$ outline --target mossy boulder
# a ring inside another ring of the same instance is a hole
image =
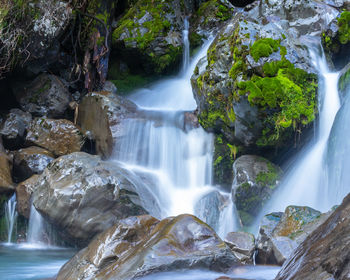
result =
[[[181,62],[182,46],[182,31],[184,27],[183,21],[184,13],[184,7],[179,0],[169,0],[165,1],[157,0],[138,0],[117,23],[116,29],[113,32],[113,47],[122,53],[123,59],[131,64],[140,65],[143,71],[149,74],[159,74],[167,72],[174,69]]]
[[[343,10],[340,14],[339,12],[339,16],[330,23],[328,29],[322,33],[322,43],[327,54],[333,62],[336,69],[340,69],[345,66],[349,61],[343,58],[349,57],[350,53],[350,6],[347,10]]]
[[[266,215],[261,222],[256,244],[258,252],[256,259],[257,263],[262,264],[275,264],[282,265],[285,260],[289,257],[294,250],[309,234],[326,220],[331,213],[331,211],[323,214],[320,212],[312,208],[303,206],[288,206],[283,213],[279,212]]]
[[[280,168],[267,160],[261,157],[250,155],[245,155],[238,158],[233,165],[233,169],[234,177],[232,187],[232,198],[236,206],[240,220],[243,226],[249,226],[253,221],[255,216],[258,215],[262,207],[270,198],[272,194],[277,188],[282,172]]]
[[[250,11],[237,12],[232,20],[221,30],[208,50],[207,57],[199,62],[191,80],[195,98],[197,102],[199,119],[202,126],[207,130],[222,136],[230,145],[243,148],[247,152],[260,152],[267,149],[273,150],[277,147],[293,147],[298,135],[309,128],[317,114],[316,102],[317,80],[316,72],[308,52],[302,41],[302,36],[320,34],[319,29],[327,27],[328,20],[322,13],[334,10],[331,6],[321,5],[315,1],[294,1],[293,5],[284,1],[269,2],[264,0],[259,6],[254,6]],[[310,25],[310,18],[314,18],[315,22]]]

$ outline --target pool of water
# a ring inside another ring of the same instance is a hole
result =
[[[243,279],[266,280],[273,280],[276,276],[280,269],[280,267],[274,266],[241,266],[243,267],[238,267],[232,270],[230,273],[226,274],[208,271],[200,270],[185,271],[167,272],[152,274],[141,279],[144,280],[204,280],[214,280],[221,276],[225,276],[229,277],[233,279]]]
[[[43,279],[55,276],[64,263],[70,259],[74,255],[75,251],[72,249],[25,244],[8,244],[0,243],[0,279],[12,280]]]

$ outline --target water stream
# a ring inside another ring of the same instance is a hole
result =
[[[16,224],[17,217],[16,204],[17,204],[16,199],[16,195],[14,194],[5,204],[5,220],[7,231],[7,242],[10,243],[12,242],[13,232],[14,229]]]

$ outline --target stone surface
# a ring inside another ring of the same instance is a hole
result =
[[[25,143],[28,147],[33,145],[41,147],[51,152],[56,156],[60,156],[71,153],[79,151],[84,143],[84,139],[82,134],[78,128],[71,122],[67,120],[63,119],[56,120],[56,119],[39,118],[35,118],[31,123],[27,134]]]
[[[77,279],[116,279],[120,280],[127,279],[132,279],[156,272],[180,269],[208,269],[218,271],[224,271],[239,263],[229,248],[216,234],[210,227],[194,216],[184,214],[176,217],[167,218],[159,222],[150,216],[132,217],[121,221],[111,228],[98,236],[91,242],[87,248],[82,250],[63,266],[58,275],[57,280],[72,278]]]
[[[261,223],[257,240],[257,247],[258,253],[256,257],[256,262],[260,264],[275,264],[282,265],[286,259],[290,256],[297,247],[306,237],[329,217],[330,212],[322,214],[318,211],[308,207],[292,206],[288,206],[284,213],[273,213],[265,216]]]
[[[253,264],[253,257],[255,250],[255,238],[253,234],[245,232],[231,232],[226,235],[224,242],[230,247],[234,254],[240,261],[241,263],[248,264]]]
[[[12,162],[11,158],[7,155],[2,143],[1,138],[0,141],[0,195],[3,194],[8,194],[13,193],[15,189],[14,185],[12,181],[12,177],[11,173],[12,165],[11,167]]]
[[[265,159],[264,158],[252,155],[245,155],[238,158],[233,165],[233,171],[234,177],[232,187],[232,197],[238,211],[241,222],[245,226],[250,225],[254,218],[259,212],[263,206],[269,199],[278,186],[279,180],[282,174],[282,170],[277,166]]]
[[[14,169],[13,172],[13,176],[19,181],[23,181],[35,174],[41,174],[50,162],[54,159],[54,155],[50,152],[40,147],[33,146],[31,147],[25,148],[18,150],[13,153],[13,165]]]
[[[18,184],[16,188],[16,195],[17,205],[16,203],[17,211],[18,213],[28,219],[29,219],[30,215],[31,203],[31,196],[34,190],[38,184],[38,179],[39,175],[33,175],[33,176],[26,180]]]
[[[9,149],[15,149],[22,145],[24,141],[26,131],[32,119],[31,113],[24,112],[18,109],[11,109],[1,125],[0,131],[5,147]]]
[[[38,179],[38,185],[33,194],[33,202],[35,207],[45,218],[49,222],[58,229],[61,234],[61,238],[72,244],[79,246],[85,245],[97,234],[105,230],[114,224],[119,220],[131,216],[148,213],[142,206],[142,199],[145,199],[149,204],[151,200],[144,194],[140,197],[136,186],[129,179],[131,176],[128,171],[115,164],[102,161],[99,156],[93,156],[82,152],[79,152],[60,157],[49,164],[49,165]]]
[[[69,103],[72,99],[65,82],[58,77],[53,75],[42,74],[29,83],[20,83],[16,82],[13,86],[13,91],[20,105],[23,110],[30,113],[34,116],[46,116],[50,118],[56,118],[63,117],[66,110],[68,109]]]
[[[337,279],[342,280],[349,279],[350,275],[350,264],[349,260],[350,252],[350,195],[344,198],[342,203],[328,218],[325,222],[318,227],[301,243],[290,257],[285,263],[276,278],[276,280],[298,279],[311,280],[317,279],[320,280]]]
[[[77,122],[85,135],[96,143],[96,152],[104,158],[108,158],[112,153],[113,148],[118,137],[122,136],[124,132],[122,121],[127,118],[133,117],[135,115],[137,108],[135,104],[119,96],[117,96],[110,92],[104,92],[91,93],[85,96],[79,106],[79,110]]]

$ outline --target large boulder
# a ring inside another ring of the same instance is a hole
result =
[[[320,36],[321,30],[326,28],[329,21],[337,16],[338,11],[334,8],[318,1],[299,1],[277,0],[254,2],[250,11],[243,10],[235,14],[233,19],[224,26],[208,50],[207,57],[199,61],[191,80],[194,94],[198,107],[199,121],[204,128],[219,135],[238,152],[254,152],[263,150],[276,151],[276,147],[290,147],[294,146],[296,135],[307,130],[315,118],[317,110],[317,99],[316,95],[317,83],[316,71],[305,44],[311,40],[305,40],[309,35]]]
[[[38,146],[51,152],[56,156],[60,156],[71,153],[75,152],[80,151],[82,146],[83,146],[84,140],[83,134],[80,131],[73,123],[65,119],[58,119],[60,120],[44,118],[35,118],[31,123],[26,136],[25,144],[28,146]]]
[[[241,222],[244,226],[248,226],[252,223],[254,219],[259,213],[262,208],[270,198],[272,194],[277,188],[282,172],[280,168],[262,157],[251,155],[245,155],[238,158],[233,165],[233,171],[234,177],[232,187],[232,199],[236,206]]]
[[[13,91],[21,107],[24,111],[29,112],[35,116],[46,116],[50,118],[54,118],[63,117],[65,112],[68,108],[71,97],[65,82],[56,76],[47,74],[40,74],[37,78],[30,82],[18,83],[18,80],[13,86]]]
[[[15,189],[15,187],[13,183],[12,178],[11,168],[12,160],[6,152],[2,144],[1,138],[0,140],[0,195],[13,193]]]
[[[241,263],[248,264],[253,264],[254,262],[253,257],[254,259],[255,247],[255,238],[253,234],[245,232],[231,232],[226,235],[225,239],[225,243],[230,247],[234,254],[240,261]]]
[[[121,221],[111,228],[95,238],[88,247],[82,250],[63,266],[57,277],[58,280],[67,279],[120,279],[133,279],[156,272],[183,269],[209,269],[219,271],[225,271],[234,265],[239,264],[238,260],[233,254],[228,247],[216,234],[210,227],[192,215],[179,215],[181,216],[167,218],[159,222],[150,216],[132,217]]]
[[[183,17],[185,13],[184,6],[177,0],[169,0],[165,1],[159,0],[152,1],[144,0],[140,0],[135,3],[121,19],[117,22],[117,26],[113,33],[113,48],[118,49],[121,53],[124,60],[128,61],[130,66],[137,65],[142,68],[145,72],[150,74],[155,73],[159,74],[170,70],[177,66],[181,60],[183,38],[182,37],[182,31],[184,27]]]
[[[34,190],[38,184],[38,179],[39,175],[33,175],[33,176],[26,180],[18,184],[16,188],[16,198],[17,202],[16,207],[18,213],[24,217],[28,219],[29,219],[30,215],[30,211],[32,203],[31,201],[31,197]]]
[[[114,224],[119,220],[129,216],[140,215],[148,212],[142,206],[147,202],[150,206],[152,200],[144,194],[140,198],[138,188],[133,184],[131,174],[116,164],[102,161],[99,156],[95,156],[80,152],[76,152],[59,158],[50,163],[49,165],[38,179],[38,184],[33,194],[33,202],[36,209],[52,224],[62,233],[62,238],[71,243],[80,246],[85,245],[97,234],[102,232]]]
[[[33,147],[24,148],[13,152],[13,174],[14,178],[18,181],[23,181],[35,174],[41,174],[50,162],[54,159],[54,155],[50,152],[40,147],[32,146]]]
[[[330,215],[326,221],[312,232],[298,247],[285,263],[275,280],[298,279],[310,280],[317,279],[321,280],[332,279],[349,279],[350,271],[350,264],[349,260],[350,252],[350,194],[343,201],[341,205]]]
[[[32,119],[31,113],[25,112],[21,111],[23,110],[17,109],[11,109],[1,125],[0,132],[1,137],[2,135],[3,142],[5,147],[9,149],[15,149],[21,146],[24,142],[26,131],[29,126]]]
[[[108,158],[112,154],[113,148],[116,142],[117,138],[122,136],[124,132],[122,120],[135,116],[138,107],[130,101],[107,91],[102,92],[94,92],[85,96],[79,105],[77,122],[85,135],[95,142],[97,153],[104,158]]]
[[[261,222],[259,230],[259,234],[257,240],[257,251],[256,262],[260,264],[275,264],[282,265],[286,259],[290,256],[299,244],[316,228],[326,220],[330,213],[320,214],[322,213],[309,207],[292,206],[288,206],[284,213],[274,213],[266,215]]]

